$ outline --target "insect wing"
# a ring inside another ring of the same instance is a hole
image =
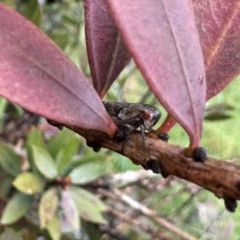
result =
[[[139,109],[133,106],[130,106],[132,107],[122,109],[118,114],[118,116],[119,118],[124,120],[131,119],[135,117],[138,117],[143,118],[145,113],[143,110],[139,110]]]

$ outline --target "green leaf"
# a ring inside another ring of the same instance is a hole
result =
[[[20,4],[19,6],[20,6],[19,12],[28,19],[32,22],[37,26],[40,27],[42,18],[40,8],[37,0],[29,0],[25,2]]]
[[[204,120],[212,121],[216,121],[225,120],[232,118],[233,116],[229,114],[218,112],[220,113],[210,114],[206,114],[204,118]]]
[[[60,240],[61,236],[61,227],[59,219],[55,216],[48,222],[48,223],[46,227],[50,235],[53,240]]]
[[[41,147],[44,148],[45,144],[44,143],[44,139],[42,133],[38,128],[34,127],[32,127],[30,133],[28,134],[27,141],[27,148],[31,149],[31,147],[33,144]]]
[[[14,109],[14,110],[17,114],[17,116],[20,116],[18,117],[23,116],[24,112],[24,111],[20,106],[13,104],[11,104]]]
[[[4,98],[0,98],[0,115],[1,117],[3,113],[4,114],[6,108],[8,103],[6,99]]]
[[[97,163],[102,162],[100,163],[105,164],[107,169],[109,169],[109,164],[107,165],[106,160],[106,154],[102,152],[98,153],[98,157],[96,159],[96,154],[91,152],[94,152],[89,148],[87,148],[86,151],[87,152],[83,159],[82,155],[80,158],[81,159],[73,159],[75,160],[70,162],[70,163],[64,171],[64,176],[68,176],[72,171],[80,166],[84,166],[82,165],[92,163]],[[87,149],[90,149],[90,152],[88,152],[89,150]]]
[[[46,226],[49,222],[54,216],[58,206],[59,202],[59,201],[56,189],[54,188],[52,188],[50,189],[44,193],[41,199],[39,207],[39,212],[40,224],[41,228],[45,228]]]
[[[103,202],[90,192],[85,190],[84,189],[71,186],[70,189],[71,195],[75,203],[79,213],[82,218],[88,221],[90,221],[96,223],[105,223],[105,221],[102,215],[102,211],[106,211],[106,207]]]
[[[37,193],[41,191],[45,184],[45,182],[41,178],[34,174],[30,172],[23,172],[17,176],[13,182],[13,185],[20,191],[26,194],[32,195]]]
[[[7,173],[5,172],[3,168],[0,168],[0,198],[1,199],[5,200],[5,201],[9,199],[9,195],[12,188],[12,182],[14,178]]]
[[[54,159],[56,158],[59,151],[67,146],[69,142],[70,141],[77,138],[80,142],[78,135],[72,131],[68,129],[64,128],[63,130],[59,132],[56,136],[52,137],[49,141],[48,147],[48,151]]]
[[[56,164],[50,155],[44,148],[37,146],[33,145],[32,147],[33,151],[33,156],[35,164],[40,172],[47,178],[49,179],[53,179],[57,177],[57,171]]]
[[[2,218],[1,219],[1,223],[4,224],[11,224],[17,221],[26,213],[28,209],[31,205],[33,200],[32,196],[27,195],[20,193],[16,193],[8,202],[3,212]]]
[[[64,215],[68,223],[70,223],[71,227],[72,227],[73,231],[79,231],[80,227],[80,220],[78,210],[74,201],[73,200],[71,195],[69,191],[63,191],[62,194],[61,203],[61,207]]]
[[[13,9],[16,9],[16,2],[12,0],[1,0],[0,2],[2,2],[7,6]]]
[[[57,33],[48,35],[63,51],[69,42],[69,35],[68,35],[65,33]]]
[[[233,105],[223,103],[219,103],[217,104],[213,104],[207,107],[205,112],[205,116],[204,118],[205,120],[214,121],[225,120],[230,118],[233,117],[232,113],[235,109]]]
[[[28,159],[30,163],[30,165],[34,172],[38,172],[38,171],[35,164],[33,159],[32,146],[33,145],[39,146],[43,148],[45,147],[44,140],[43,136],[42,135],[41,131],[35,127],[32,127],[30,133],[28,134],[26,146],[27,146],[27,149]]]
[[[73,170],[70,174],[71,180],[72,178],[72,183],[79,184],[85,184],[90,182],[96,179],[106,173],[107,173],[107,166],[106,162],[102,162],[100,163],[90,163],[84,164],[80,166]]]
[[[79,140],[78,138],[74,138],[70,140],[67,145],[58,152],[56,159],[56,162],[59,175],[60,174],[66,169],[73,157],[76,153],[79,145]]]
[[[3,126],[3,119],[4,115],[2,114],[4,114],[8,103],[6,99],[2,98],[0,98],[0,117],[1,115],[0,120],[0,132],[2,130]]]
[[[21,164],[20,157],[14,152],[12,148],[11,148],[7,145],[1,142],[0,143],[0,164],[3,169],[12,176],[17,176],[20,172],[21,174]]]

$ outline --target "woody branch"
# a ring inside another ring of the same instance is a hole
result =
[[[146,134],[146,141],[144,147],[143,144],[142,137],[140,133],[136,131],[131,133],[128,138],[127,142],[120,143],[110,139],[106,134],[96,131],[67,126],[69,128],[83,136],[88,142],[99,142],[102,147],[119,153],[127,157],[135,164],[145,165],[147,160],[154,159],[160,163],[162,167],[162,171],[165,176],[172,175],[196,184],[214,193],[217,197],[227,199],[233,199],[240,200],[240,166],[224,161],[219,160],[209,157],[204,163],[198,162],[194,162],[192,158],[187,158],[184,153],[185,149],[182,147],[170,144],[158,139],[157,135],[153,132]]]

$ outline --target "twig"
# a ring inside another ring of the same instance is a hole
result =
[[[217,160],[210,157],[208,157],[207,161],[203,163],[199,162],[194,162],[193,159],[185,157],[185,148],[178,146],[169,144],[159,139],[155,133],[150,133],[146,134],[146,140],[145,145],[143,148],[141,135],[138,131],[133,132],[129,135],[127,143],[124,144],[124,148],[122,153],[122,143],[120,143],[110,139],[106,134],[96,131],[77,128],[73,127],[68,127],[83,136],[90,142],[98,142],[103,147],[122,154],[131,159],[133,163],[138,164],[145,165],[148,159],[154,159],[160,163],[165,176],[169,175],[173,175],[196,184],[214,193],[218,198],[233,199],[240,200],[240,166],[224,161]]]
[[[117,196],[134,209],[139,211],[149,217],[150,217],[157,222],[157,223],[166,228],[172,232],[185,239],[192,240],[196,240],[194,237],[176,227],[172,224],[159,216],[156,212],[142,205],[138,202],[126,195],[122,192],[117,189],[113,189],[113,191]]]
[[[107,206],[107,210],[111,212],[114,215],[126,222],[127,222],[133,226],[138,228],[147,233],[151,235],[154,239],[169,240],[165,235],[157,233],[150,227],[144,225],[137,220],[129,217],[126,214],[116,210],[117,209],[112,208],[109,206]],[[105,190],[99,189],[98,191],[104,196],[110,198],[114,200],[114,201],[119,200],[117,196],[113,193]]]

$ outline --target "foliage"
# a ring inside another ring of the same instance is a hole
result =
[[[22,160],[28,165],[26,170],[14,173],[6,170],[19,165],[19,160],[20,156],[12,155],[8,168],[2,165],[2,168],[8,173],[15,177],[11,184],[16,188],[9,198],[1,219],[1,224],[12,224],[28,214],[32,210],[30,205],[37,204],[34,208],[38,209],[39,215],[39,220],[37,226],[42,229],[47,229],[53,240],[59,239],[63,233],[72,232],[80,232],[80,227],[79,216],[88,221],[96,223],[102,223],[105,221],[101,213],[106,210],[105,205],[90,192],[79,187],[74,187],[75,183],[79,185],[90,183],[96,178],[103,175],[107,172],[107,167],[95,168],[91,171],[89,164],[100,161],[104,164],[103,155],[97,160],[91,160],[92,163],[88,163],[88,159],[91,158],[91,153],[84,156],[85,163],[82,158],[75,159],[80,140],[76,134],[66,129],[49,139],[49,144],[43,144],[43,137],[41,132],[37,129],[33,127],[28,135],[26,147],[27,157]],[[15,152],[5,144],[1,143],[2,150],[6,152]],[[69,170],[73,164],[80,167],[67,171],[70,175],[66,175],[64,172],[69,166]],[[80,181],[74,181],[77,173],[80,177]],[[81,174],[89,170],[88,174],[81,178]],[[67,147],[72,151],[61,151]],[[66,161],[58,161],[59,156]],[[62,139],[66,139],[67,136],[68,141],[63,142]],[[33,162],[27,160],[33,157]],[[34,134],[34,144],[30,144],[33,140]],[[51,148],[51,153],[46,150]],[[63,169],[63,171],[58,171],[58,169]],[[36,199],[38,203],[33,203]],[[29,219],[30,222],[34,220]],[[40,145],[35,144],[40,143]]]
[[[117,128],[105,110],[96,92],[88,80],[72,61],[44,34],[39,29],[16,12],[0,4],[1,18],[1,23],[0,28],[1,34],[0,45],[4,46],[4,51],[1,52],[1,66],[7,65],[13,71],[1,71],[1,95],[15,103],[19,104],[26,109],[35,113],[56,121],[62,119],[65,124],[80,126],[90,129],[94,129],[103,130],[110,135],[114,134]],[[10,79],[15,89],[8,87],[6,79]],[[26,92],[28,92],[27,99],[23,100]],[[29,36],[23,39],[22,36]],[[28,73],[31,68],[31,74]],[[60,94],[63,97],[59,98]],[[35,44],[28,44],[31,42]]]
[[[206,36],[201,33],[202,26],[212,21],[211,17],[202,18],[199,12],[205,13],[207,8],[203,3],[193,2],[195,9],[192,8],[189,2],[182,0],[176,4],[166,1],[154,1],[154,5],[144,1],[122,2],[106,0],[90,1],[86,0],[84,5],[85,13],[87,50],[94,86],[101,99],[105,95],[108,89],[129,60],[131,54],[152,91],[171,116],[171,126],[176,121],[185,129],[190,138],[190,145],[187,153],[190,157],[194,149],[200,146],[205,100],[210,98],[223,89],[236,75],[236,69],[232,70],[231,74],[220,78],[220,82],[216,86],[211,83],[216,81],[216,76],[210,76],[206,83],[205,70],[207,75],[209,68],[214,73],[220,68],[208,62],[214,62],[216,56],[221,55],[223,51],[220,45],[216,45],[214,53],[210,52],[210,46],[216,43],[214,39],[205,45]],[[14,12],[1,5],[1,16],[5,23],[1,25],[1,43],[4,47],[2,54],[2,64],[18,70],[17,74],[13,71],[2,71],[3,79],[10,79],[12,83],[18,90],[14,95],[10,94],[12,90],[3,80],[1,87],[1,94],[12,101],[49,119],[84,128],[100,130],[107,132],[113,138],[117,128],[108,115],[102,105],[99,98],[87,79],[49,39],[30,23]],[[39,9],[35,7],[33,16],[26,11],[21,11],[37,25],[40,25],[36,18],[39,14]],[[218,35],[222,42],[234,42],[226,36]],[[22,95],[29,87],[28,98],[35,101],[25,100]],[[28,85],[30,74],[24,69],[32,69],[33,80]],[[232,47],[225,45],[224,52],[228,51],[232,58]],[[16,44],[21,35],[28,35],[28,38],[21,40],[21,44]],[[234,10],[234,4],[228,7],[229,14]],[[219,32],[223,31],[224,23],[220,22]],[[40,86],[45,91],[34,91]],[[34,5],[33,0],[28,3],[29,7]],[[212,29],[208,29],[207,34],[212,34]],[[227,30],[231,31],[232,26],[228,25]],[[170,125],[169,120],[163,125]],[[208,85],[207,96],[206,95],[206,84]],[[28,43],[34,41],[34,46]],[[204,51],[202,55],[201,44]],[[237,34],[232,37],[237,39]],[[20,79],[22,84],[17,84]],[[158,131],[164,131],[163,127]]]
[[[195,148],[199,145],[205,102],[205,88],[204,63],[206,71],[207,99],[211,98],[219,92],[236,77],[239,71],[239,60],[236,53],[239,30],[234,30],[234,34],[229,35],[237,26],[238,14],[233,12],[237,3],[219,7],[217,2],[210,7],[214,10],[215,18],[208,11],[204,1],[193,1],[198,33],[195,28],[193,15],[186,1],[181,1],[173,7],[168,1],[154,1],[151,5],[146,1],[132,1],[130,6],[128,1],[102,1],[85,1],[86,31],[87,54],[85,48],[85,37],[83,31],[83,1],[57,1],[51,4],[39,5],[36,0],[11,2],[3,0],[4,4],[9,5],[46,32],[51,39],[83,70],[84,74],[44,35],[34,26],[16,13],[0,5],[0,35],[0,46],[5,46],[0,55],[0,67],[7,63],[11,71],[0,71],[1,95],[27,109],[53,120],[63,123],[88,128],[103,130],[112,136],[117,128],[103,108],[100,97],[115,101],[147,102],[159,106],[156,97],[170,115],[174,117],[188,133]],[[101,192],[101,197],[108,200],[104,202],[91,192],[94,188],[94,184],[109,187],[109,179],[102,175],[112,172],[123,172],[130,169],[139,170],[122,156],[104,151],[96,155],[86,148],[82,139],[66,129],[56,134],[56,129],[44,130],[39,128],[31,128],[20,152],[15,145],[0,143],[1,199],[5,205],[1,220],[2,224],[12,226],[2,228],[0,238],[5,239],[36,239],[38,233],[46,239],[100,239],[103,235],[104,231],[116,238],[120,236],[102,227],[112,222],[112,227],[132,239],[146,239],[158,232],[165,232],[160,237],[177,237],[171,232],[171,228],[167,230],[152,217],[138,210],[134,210],[115,193],[110,196],[105,192]],[[142,178],[143,173],[136,171],[129,174],[121,173],[111,176],[112,188],[121,188],[133,199],[137,200],[149,208],[156,209],[156,213],[198,238],[206,239],[237,239],[239,235],[239,211],[232,217],[223,210],[223,206],[208,193],[188,183],[172,179],[164,180],[150,174]],[[237,122],[234,118],[235,102],[226,102],[213,99],[209,104],[206,111],[203,135],[202,141],[212,155],[232,157],[240,154],[238,147],[232,139],[228,140],[230,145],[227,151],[221,151],[226,145],[225,137],[220,138],[218,149],[209,136],[226,133],[213,126],[213,120],[224,120],[219,126],[235,123],[238,130]],[[187,146],[187,136],[177,125],[172,142]],[[130,59],[130,53],[155,96],[149,91],[134,64],[130,62],[118,81],[114,82],[117,77]],[[9,103],[4,99],[0,99],[0,116],[9,115]],[[0,123],[1,131],[11,119],[4,119]],[[218,31],[210,27],[217,18]],[[90,68],[95,91],[86,76],[90,76]],[[228,126],[225,132],[232,131],[237,138],[235,131]],[[18,116],[24,116],[24,111],[18,109]],[[112,214],[102,216],[107,208]],[[184,21],[184,29],[176,23]],[[126,219],[120,216],[121,211],[126,213]],[[180,15],[175,9],[181,7]],[[133,5],[139,6],[132,12]],[[125,86],[127,77],[132,76]],[[28,230],[20,229],[23,224]],[[47,137],[48,130],[53,137]],[[143,227],[147,223],[149,230]],[[89,70],[86,54],[90,64]],[[198,39],[200,33],[200,44]]]

